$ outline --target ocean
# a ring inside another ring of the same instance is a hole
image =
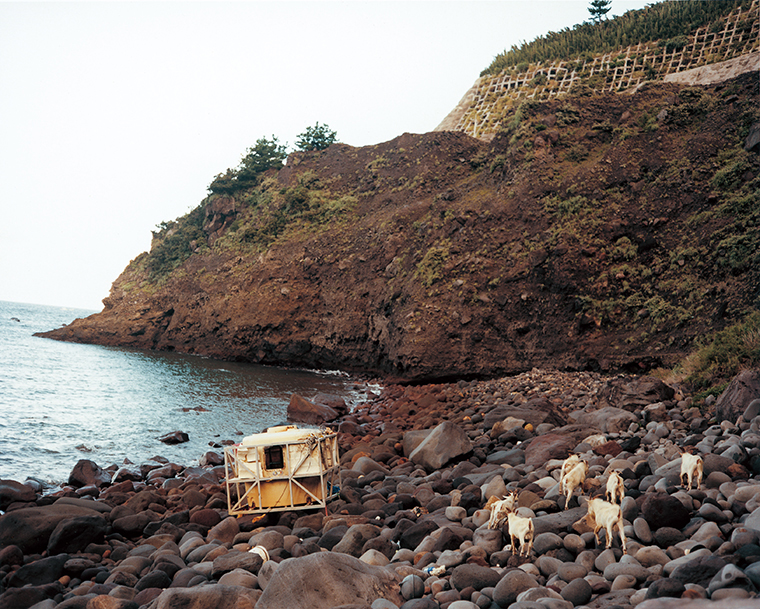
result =
[[[342,395],[350,406],[360,401],[369,387],[342,373],[287,369],[221,361],[194,356],[68,343],[32,336],[36,332],[53,329],[95,311],[5,302],[0,301],[0,478],[22,482],[30,477],[54,487],[66,482],[77,460],[88,458],[104,468],[112,464],[140,463],[159,455],[181,465],[195,465],[204,453],[214,449],[209,445],[227,440],[236,441],[285,420],[287,406],[294,393],[310,398],[321,392]],[[174,430],[188,433],[190,442],[168,446],[157,439]]]

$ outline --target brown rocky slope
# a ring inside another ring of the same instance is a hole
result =
[[[694,348],[695,340],[736,322],[758,304],[760,186],[757,135],[758,72],[710,88],[651,83],[630,94],[594,96],[581,89],[559,100],[522,103],[508,128],[488,143],[455,132],[403,135],[387,143],[361,148],[336,143],[324,151],[292,154],[283,170],[268,173],[255,188],[230,195],[211,194],[197,209],[156,234],[151,252],[137,257],[116,280],[102,312],[42,335],[55,339],[192,353],[256,363],[363,371],[399,379],[422,381],[498,376],[540,367],[574,370],[642,370],[676,361]]]

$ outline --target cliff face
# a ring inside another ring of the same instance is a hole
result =
[[[135,259],[113,285],[102,312],[44,335],[56,339],[185,352],[259,363],[351,370],[413,380],[495,376],[539,367],[639,371],[678,360],[694,346],[694,340],[729,325],[757,303],[760,269],[758,149],[748,137],[758,119],[756,72],[724,84],[702,88],[649,84],[630,95],[576,96],[522,104],[507,127],[488,144],[454,131],[402,136],[383,144],[358,149],[338,143],[323,151],[293,154],[284,169],[267,175],[257,188],[231,196],[211,195],[198,209],[157,235],[151,252]]]

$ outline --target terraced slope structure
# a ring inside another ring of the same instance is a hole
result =
[[[630,95],[585,93],[523,102],[513,118],[488,143],[461,132],[408,133],[383,144],[359,148],[337,143],[322,151],[292,154],[283,170],[267,172],[255,187],[230,195],[212,194],[193,211],[157,232],[150,252],[139,255],[116,280],[102,312],[44,335],[65,340],[184,352],[257,363],[357,371],[412,381],[498,376],[533,369],[642,371],[679,360],[701,338],[735,323],[757,308],[760,288],[760,190],[758,72],[712,86],[693,87],[661,82],[646,83]]]
[[[684,84],[714,84],[746,72],[757,71],[760,64],[760,2],[754,0],[742,2],[722,2],[728,8],[735,4],[735,8],[712,22],[698,27],[689,34],[619,46],[613,50],[595,55],[587,52],[570,57],[504,65],[507,57],[552,55],[545,47],[575,48],[569,37],[588,39],[587,44],[599,44],[606,38],[624,40],[626,31],[605,32],[622,19],[630,20],[638,14],[641,21],[659,17],[647,14],[667,10],[666,2],[637,11],[609,23],[582,26],[581,30],[552,34],[496,59],[467,92],[457,106],[435,129],[461,131],[482,139],[490,139],[509,121],[523,100],[545,100],[564,95],[571,91],[591,93],[630,92],[643,85],[654,81],[677,82]]]

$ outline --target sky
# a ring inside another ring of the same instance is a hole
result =
[[[236,165],[258,138],[275,136],[292,150],[298,135],[318,122],[336,131],[339,141],[356,147],[382,143],[402,134],[431,132],[456,105],[495,56],[511,46],[589,19],[588,0],[345,1],[127,2],[0,2],[0,300],[100,310],[113,282],[133,258],[150,249],[151,233],[158,224],[184,215],[206,198],[208,185],[216,175]],[[610,17],[652,2],[613,0]]]

